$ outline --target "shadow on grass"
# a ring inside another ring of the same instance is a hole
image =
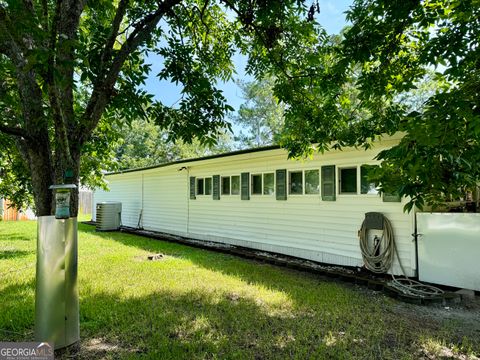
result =
[[[2,240],[9,241],[19,241],[17,240],[24,241],[34,241],[36,235],[32,237],[30,234],[16,233],[8,233],[8,235],[0,235],[0,244]]]
[[[34,328],[34,306],[35,300],[34,296],[35,288],[35,282],[32,278],[30,281],[12,284],[4,287],[0,287],[0,341],[32,341]],[[2,279],[0,279],[0,286]]]
[[[153,253],[159,252],[191,261],[194,265],[219,273],[239,278],[248,284],[258,284],[263,288],[281,291],[287,295],[292,305],[280,311],[259,301],[253,296],[247,297],[227,291],[213,292],[199,286],[193,291],[177,291],[153,289],[147,295],[137,296],[115,289],[110,293],[93,279],[88,286],[80,283],[80,317],[82,344],[77,357],[84,359],[111,358],[196,359],[214,358],[263,359],[291,358],[344,359],[418,358],[416,351],[420,343],[420,335],[434,338],[449,337],[413,318],[400,317],[392,312],[382,299],[313,275],[196,248],[119,233],[95,233],[100,237],[113,239],[119,243]],[[26,334],[33,329],[34,285],[32,281],[24,284],[14,284],[0,289],[0,328]],[[34,340],[23,335],[0,335],[5,340]],[[80,225],[80,232],[94,232],[93,227]]]
[[[180,295],[164,292],[157,292],[144,297],[121,300],[109,294],[99,294],[82,300],[82,330],[85,337],[81,352],[82,358],[97,358],[110,353],[116,353],[121,356],[178,359],[230,358],[249,359],[317,358],[328,359],[343,358],[347,356],[359,358],[372,358],[372,348],[366,348],[361,343],[334,334],[339,334],[334,323],[326,324],[325,320],[306,313],[294,316],[276,315],[267,314],[261,305],[249,299],[225,297],[219,301],[212,301],[206,293],[191,293]]]
[[[295,340],[291,342],[296,345],[288,350],[274,349],[266,343],[275,342],[270,336],[268,341],[259,334],[261,344],[274,353],[264,354],[267,358],[294,356],[301,358],[312,355],[311,351],[320,351],[322,358],[414,358],[422,338],[436,338],[447,343],[452,340],[458,346],[462,344],[454,340],[459,338],[455,331],[446,331],[441,323],[434,320],[427,322],[413,314],[409,316],[400,316],[392,310],[392,300],[388,300],[369,291],[359,290],[354,286],[312,274],[288,269],[252,260],[246,260],[238,257],[164,241],[155,240],[123,233],[96,233],[97,236],[108,238],[127,246],[134,247],[150,253],[161,253],[186,259],[198,266],[211,271],[238,278],[247,283],[285,293],[293,305],[291,313],[276,320],[275,316],[266,317],[276,326],[264,327],[262,331],[278,333],[286,330]],[[233,311],[238,319],[245,319],[246,330],[241,337],[248,338],[260,324],[256,319],[262,319],[262,314],[256,303],[249,303],[247,299],[241,299],[249,305],[248,311]],[[84,226],[81,231],[94,232],[94,227]],[[217,324],[217,328],[223,329],[228,323]],[[197,300],[203,304],[202,298],[209,294],[204,294]]]
[[[88,291],[80,296],[81,347],[78,353],[66,353],[61,357],[84,359],[116,358],[190,359],[223,358],[256,359],[304,358],[344,358],[347,351],[353,357],[364,358],[372,349],[365,350],[362,344],[343,339],[325,341],[333,331],[337,332],[337,325],[308,313],[292,315],[282,314],[273,315],[266,313],[262,305],[250,299],[225,296],[219,300],[204,292],[177,294],[165,291],[157,291],[146,296],[125,298],[121,293],[114,294]],[[1,305],[4,311],[0,317],[0,339],[4,341],[33,341],[34,299],[33,295],[34,281],[23,284],[9,286],[0,291],[0,298],[9,300]]]
[[[31,254],[35,254],[34,253],[33,251],[13,250],[0,250],[0,260],[5,259],[9,259],[21,257],[24,257]]]
[[[314,292],[323,291],[328,292],[330,288],[335,288],[335,294],[342,293],[342,302],[356,304],[359,299],[350,297],[355,291],[350,283],[338,283],[328,277],[278,266],[252,259],[247,259],[232,255],[186,245],[118,232],[95,232],[94,227],[80,224],[79,228],[80,232],[93,233],[99,237],[111,239],[126,246],[135,247],[153,254],[160,253],[189,260],[194,264],[208,270],[218,273],[239,278],[249,284],[257,284],[270,289],[286,292],[291,299],[299,304],[312,301],[316,304],[323,301],[329,301],[328,297],[309,298],[305,296],[305,286],[309,285]],[[363,301],[368,301],[364,294],[358,294]],[[299,276],[303,281],[298,281]]]

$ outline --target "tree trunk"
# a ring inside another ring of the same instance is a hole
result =
[[[74,151],[71,155],[72,157],[68,163],[61,162],[55,162],[55,167],[52,161],[49,143],[47,139],[43,139],[43,141],[28,142],[24,141],[17,141],[17,145],[29,168],[32,175],[32,184],[35,208],[35,212],[37,216],[42,216],[53,215],[55,212],[55,201],[54,192],[50,188],[51,185],[56,185],[64,183],[63,172],[67,169],[72,169],[73,173],[73,178],[70,182],[78,187],[71,190],[70,205],[70,215],[75,218],[78,214],[79,194],[80,162],[81,156],[80,151]]]
[[[80,151],[75,151],[71,153],[72,157],[72,162],[71,164],[73,172],[73,183],[78,187],[71,190],[71,194],[70,213],[72,217],[76,217],[78,215],[79,205],[80,178],[80,163],[81,155]]]
[[[44,134],[44,136],[39,136],[35,138],[24,139],[19,137],[14,140],[17,148],[23,160],[29,171],[31,179],[32,192],[35,208],[35,212],[37,216],[53,215],[55,207],[53,194],[49,187],[55,183],[49,143],[48,134]]]
[[[51,157],[47,142],[46,144],[39,144],[33,148],[32,143],[24,152],[27,156],[27,162],[29,166],[32,178],[32,184],[36,214],[38,216],[52,215],[54,212],[54,200],[52,192],[49,188],[54,182],[52,168]]]

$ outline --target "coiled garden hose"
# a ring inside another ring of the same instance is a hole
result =
[[[388,272],[392,265],[394,260],[395,248],[393,229],[389,220],[383,215],[383,234],[372,248],[369,246],[368,235],[368,230],[365,219],[363,222],[359,233],[360,241],[360,246],[364,263],[367,269],[375,273],[379,274]]]
[[[360,246],[364,263],[367,269],[377,274],[387,273],[393,265],[395,255],[397,257],[399,265],[403,274],[404,278],[396,278],[392,273],[392,279],[388,284],[393,288],[406,295],[419,298],[435,298],[442,295],[444,291],[434,286],[428,285],[412,279],[407,276],[404,268],[401,262],[395,242],[393,228],[390,221],[383,215],[383,235],[375,241],[373,247],[369,246],[368,235],[368,230],[365,219],[359,232]]]

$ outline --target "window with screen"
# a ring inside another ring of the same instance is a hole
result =
[[[377,195],[378,193],[377,187],[379,185],[370,179],[373,172],[377,166],[375,165],[362,165],[361,168],[361,194],[366,194]]]
[[[305,194],[319,194],[320,190],[319,170],[306,170],[305,173]]]
[[[274,173],[267,173],[263,174],[263,194],[266,195],[273,195],[275,190],[274,177]]]
[[[212,193],[212,178],[205,178],[204,185],[204,194],[207,195],[211,195]]]
[[[255,174],[251,176],[251,186],[252,190],[251,191],[252,195],[261,195],[262,193],[262,175],[260,174]]]
[[[303,175],[302,171],[291,171],[293,172],[289,172],[289,193],[292,194],[299,194],[299,195],[303,194]]]
[[[339,170],[339,178],[340,190],[340,194],[357,194],[357,168],[355,167],[353,168],[344,168]]]
[[[197,191],[197,195],[204,195],[204,179],[202,178],[198,178],[197,181],[197,188],[196,186]]]
[[[221,194],[224,195],[230,195],[230,177],[222,177],[221,180]]]
[[[231,179],[231,195],[239,195],[240,193],[240,176],[232,176]]]

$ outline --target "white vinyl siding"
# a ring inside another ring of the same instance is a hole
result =
[[[366,212],[382,212],[392,223],[399,253],[408,275],[415,275],[415,249],[411,235],[413,231],[413,215],[403,213],[404,200],[400,203],[382,201],[381,196],[341,195],[334,201],[324,201],[321,196],[288,195],[286,201],[278,201],[275,196],[253,196],[247,201],[241,200],[240,196],[222,196],[216,201],[210,196],[200,196],[195,199],[189,200],[189,177],[208,178],[218,174],[222,177],[233,176],[242,173],[250,173],[250,181],[255,174],[273,173],[280,169],[286,169],[288,181],[290,172],[300,171],[303,175],[302,184],[305,188],[305,171],[315,170],[327,165],[336,165],[337,169],[358,166],[357,177],[360,184],[359,172],[360,165],[372,162],[377,152],[393,143],[386,142],[375,150],[360,151],[352,149],[317,154],[310,160],[300,161],[287,159],[287,152],[281,149],[255,152],[192,162],[162,168],[108,176],[111,190],[108,200],[122,202],[123,209],[122,218],[137,220],[141,202],[135,203],[133,193],[142,189],[142,175],[144,183],[144,205],[143,228],[174,233],[197,239],[222,242],[295,256],[331,264],[358,266],[363,264],[357,234]],[[395,259],[393,272],[399,275],[400,269]],[[188,166],[188,170],[178,171],[183,165]]]
[[[143,174],[139,172],[134,172],[130,173],[112,175],[107,177],[108,186],[110,187],[110,191],[97,191],[94,193],[93,208],[93,219],[96,216],[95,211],[96,207],[95,204],[106,201],[118,201],[122,202],[121,224],[124,226],[137,227],[143,199],[142,192],[142,178]]]

